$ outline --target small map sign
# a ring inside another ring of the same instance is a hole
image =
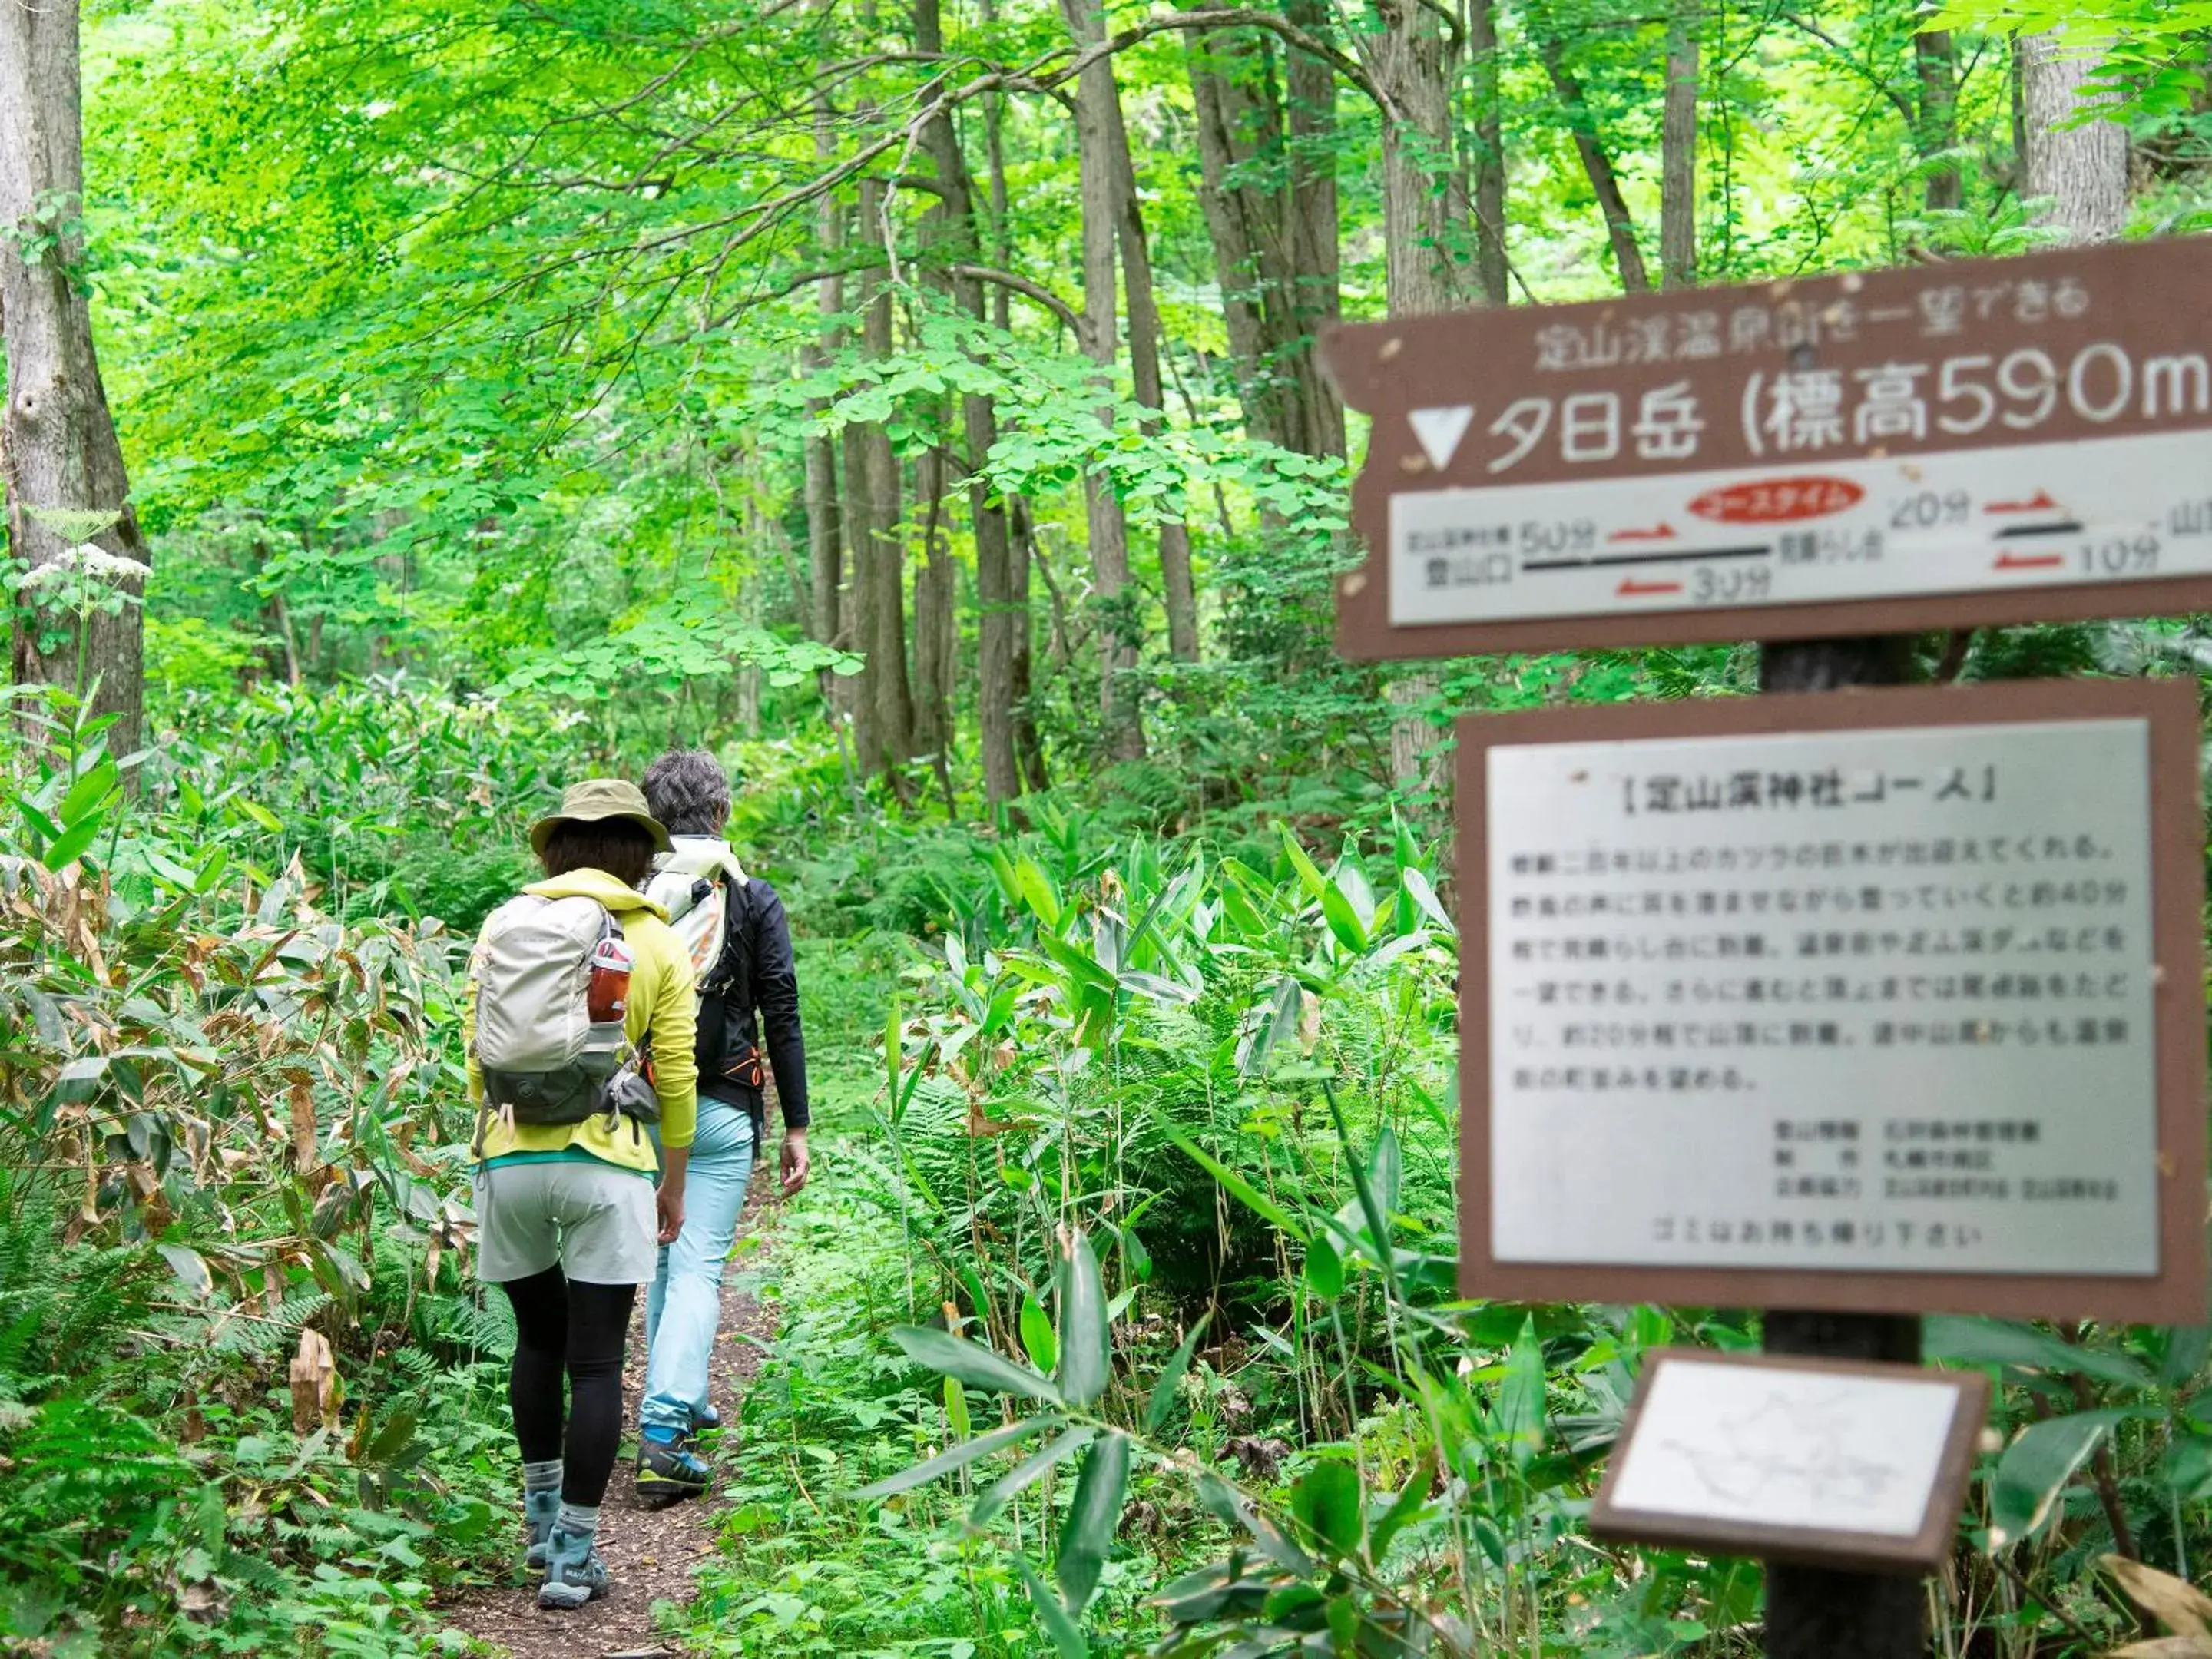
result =
[[[1339,580],[1339,647],[1358,659],[1855,634],[2212,609],[2212,248],[2181,239],[1561,307],[1504,307],[1338,328],[1324,338],[1324,359],[1350,404],[1374,416],[1369,456],[1355,491],[1355,520],[1373,550],[1366,565]]]
[[[1462,1276],[1468,1293],[1506,1300],[1591,1300],[2202,1321],[2205,1297],[2202,853],[2194,682],[2056,682],[1610,706],[1471,717],[1459,726],[1461,885],[1471,921],[1462,934]]]
[[[1989,1379],[1979,1371],[1942,1372],[1905,1365],[1664,1349],[1646,1354],[1642,1381],[1589,1519],[1593,1535],[1862,1571],[1935,1571],[1949,1552],[1990,1398]]]

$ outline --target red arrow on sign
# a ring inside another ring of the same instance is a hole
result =
[[[1631,578],[1622,580],[1617,590],[1617,597],[1628,597],[1680,593],[1683,589],[1680,582],[1644,582]]]
[[[2057,553],[2029,556],[2022,556],[2008,552],[2000,555],[1992,567],[1998,570],[2021,570],[2060,568],[2064,562],[2064,555]]]

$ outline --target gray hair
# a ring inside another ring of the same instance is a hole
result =
[[[650,764],[641,782],[651,812],[672,834],[708,836],[720,835],[726,822],[731,806],[731,788],[723,769],[711,751],[670,750]]]

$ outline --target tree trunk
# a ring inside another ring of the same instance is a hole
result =
[[[821,643],[850,643],[841,638],[841,587],[844,576],[834,439],[825,435],[808,438],[804,446],[805,503],[808,526],[811,596],[810,633]],[[821,320],[816,341],[802,349],[802,368],[818,370],[842,343],[843,283],[842,276],[831,274],[817,283],[817,307]],[[825,193],[817,204],[816,231],[819,253],[826,263],[834,266],[842,255],[842,212],[833,193]],[[835,137],[831,112],[826,98],[817,98],[814,106],[814,148],[817,165],[826,166],[835,156]],[[805,406],[810,422],[819,421],[828,407],[826,399],[811,399]]]
[[[967,497],[975,553],[978,615],[978,720],[987,800],[996,805],[1022,793],[1014,740],[1012,670],[1016,634],[1027,632],[1026,609],[1015,609],[1007,511],[979,478],[971,477]],[[941,113],[923,130],[924,148],[933,161],[942,194],[929,219],[941,232],[944,248],[956,264],[971,259],[984,240],[967,161],[950,115]],[[994,252],[998,269],[1011,269],[1003,165],[995,99],[986,110]],[[969,467],[979,473],[998,439],[995,409],[989,397],[970,394],[962,398],[963,428]],[[944,51],[939,0],[915,0],[914,13],[916,50],[933,54]],[[985,315],[981,286],[972,278],[953,277],[949,283],[956,305],[980,322]]]
[[[1923,159],[1940,155],[1953,148],[1956,141],[1956,55],[1953,35],[1948,31],[1932,31],[1915,35],[1914,50],[1919,88],[1917,144]],[[1957,210],[1962,204],[1962,180],[1955,164],[1945,164],[1929,171],[1924,182],[1924,205],[1929,211]]]
[[[1248,158],[1249,100],[1241,79],[1242,53],[1234,34],[1191,33],[1186,36],[1186,64],[1197,120],[1200,179],[1199,198],[1212,246],[1223,316],[1247,431],[1254,439],[1289,447],[1291,434],[1280,392],[1272,381],[1263,317],[1264,288],[1259,271],[1259,251],[1266,234],[1261,195],[1249,183],[1231,183],[1231,172]]]
[[[954,580],[942,529],[946,467],[942,451],[933,448],[923,453],[916,462],[918,491],[927,502],[922,564],[915,573],[914,586],[914,631],[915,740],[918,751],[944,757],[952,743],[952,690],[957,668],[953,638]]]
[[[1540,41],[1540,54],[1559,98],[1603,219],[1625,293],[1649,292],[1650,284],[1631,215],[1581,83],[1565,61],[1564,46],[1557,37],[1547,32]]]
[[[1297,336],[1291,362],[1304,453],[1342,457],[1346,448],[1343,404],[1321,369],[1314,343],[1318,332],[1340,318],[1340,222],[1334,162],[1339,143],[1335,120],[1336,75],[1327,60],[1292,49],[1287,56],[1288,189],[1285,211],[1288,224],[1289,299]],[[1319,40],[1333,34],[1333,14],[1328,0],[1286,0],[1288,21]]]
[[[1101,368],[1100,387],[1109,398],[1116,346],[1115,252],[1119,185],[1115,143],[1121,125],[1112,55],[1102,53],[1078,76],[1077,104],[1085,293],[1084,334],[1086,354]],[[1126,519],[1109,483],[1087,471],[1085,484],[1095,601],[1099,610],[1101,705],[1106,752],[1114,760],[1140,758],[1146,751],[1135,672],[1140,629],[1129,589]],[[1105,21],[1094,0],[1061,0],[1061,9],[1078,49],[1103,42]],[[1099,410],[1101,423],[1111,428],[1115,412],[1109,402]]]
[[[2055,33],[2019,37],[2026,143],[2026,195],[2051,199],[2048,219],[2078,241],[2108,240],[2119,235],[2126,217],[2128,143],[2125,129],[2114,121],[2094,119],[2072,128],[2065,125],[2098,108],[2103,99],[2085,94],[2087,80],[2096,62],[2096,48],[2062,40]]]
[[[1010,501],[1008,518],[1012,545],[1009,586],[1018,630],[1013,633],[1009,673],[1009,702],[1015,751],[1024,784],[1030,792],[1041,792],[1050,787],[1043,750],[1030,700],[1033,691],[1030,591],[1034,554],[1032,528],[1025,503],[1018,499]]]
[[[1164,390],[1160,368],[1161,330],[1141,211],[1127,135],[1116,110],[1113,134],[1117,176],[1119,248],[1127,293],[1133,385],[1137,401],[1147,409],[1164,413]],[[1197,614],[1188,528],[1182,520],[1162,520],[1158,527],[1158,553],[1171,658],[1177,662],[1195,662],[1199,655]],[[1161,422],[1154,419],[1147,428],[1157,433]]]
[[[848,427],[846,449],[847,514],[854,561],[854,640],[867,659],[860,688],[855,741],[864,774],[895,767],[912,753],[913,710],[906,662],[902,550],[899,535],[900,487],[898,465],[884,425]],[[872,273],[864,278],[863,346],[871,357],[888,356],[892,348],[892,300],[880,276]],[[879,224],[883,185],[877,180],[863,180],[860,191],[861,234],[873,234]]]
[[[1695,286],[1697,279],[1696,239],[1698,203],[1696,182],[1701,0],[1674,0],[1668,28],[1662,143],[1661,263],[1662,286],[1670,289]]]
[[[1498,46],[1493,0],[1469,0],[1468,13],[1474,108],[1474,196],[1477,245],[1477,274],[1484,300],[1494,306],[1510,302],[1510,270],[1505,241],[1506,183],[1503,123],[1503,94],[1498,64]]]
[[[118,758],[142,746],[143,692],[141,599],[149,551],[131,506],[122,453],[98,368],[82,270],[85,258],[78,0],[0,4],[0,334],[7,354],[6,407],[0,417],[0,481],[5,487],[10,550],[34,572],[52,571],[33,592],[52,606],[15,634],[12,678],[82,692],[98,682],[93,713],[115,715],[107,745]],[[35,264],[25,262],[27,246],[40,247]],[[122,600],[113,615],[100,608]]]
[[[1371,74],[1397,113],[1382,115],[1386,310],[1394,317],[1449,310],[1462,296],[1460,229],[1452,210],[1457,201],[1446,44],[1437,13],[1420,0],[1377,0],[1376,10],[1383,27],[1368,38]]]

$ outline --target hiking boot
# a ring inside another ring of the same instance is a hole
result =
[[[595,1552],[593,1534],[565,1531],[556,1524],[547,1545],[546,1575],[536,1599],[541,1610],[574,1610],[607,1595],[610,1583],[606,1568]]]
[[[562,1501],[559,1487],[525,1493],[525,1517],[528,1537],[526,1564],[531,1571],[543,1571],[546,1565],[548,1547]]]
[[[658,1430],[646,1430],[641,1433],[636,1473],[636,1493],[642,1501],[659,1506],[703,1495],[712,1485],[712,1470],[683,1441]]]
[[[721,1425],[719,1413],[712,1405],[702,1402],[689,1407],[693,1434],[717,1429]]]

